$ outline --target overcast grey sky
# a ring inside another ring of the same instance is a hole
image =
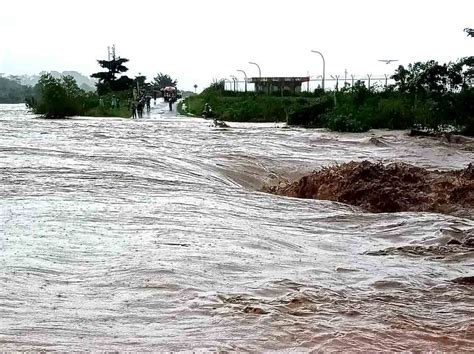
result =
[[[7,74],[33,74],[43,70],[75,70],[87,75],[99,70],[96,59],[106,59],[108,45],[116,44],[117,55],[130,59],[128,75],[133,76],[140,72],[150,78],[160,71],[178,79],[181,89],[191,89],[195,82],[202,89],[215,78],[242,76],[236,69],[244,69],[249,76],[258,76],[257,68],[247,63],[252,60],[260,64],[263,76],[294,76],[319,75],[323,72],[321,58],[312,49],[321,51],[326,59],[326,75],[337,74],[344,75],[344,70],[356,75],[392,73],[397,65],[423,60],[433,59],[443,62],[474,54],[474,38],[468,38],[462,28],[474,26],[474,0],[468,0],[333,0],[329,1],[311,0],[272,1],[256,0],[182,0],[178,1],[144,0],[125,1],[119,0],[17,0],[0,2],[0,72]],[[398,63],[386,65],[377,59],[399,59]]]

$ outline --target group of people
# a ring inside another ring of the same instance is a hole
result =
[[[209,103],[206,102],[204,105],[204,106],[202,114],[203,118],[212,118],[214,115],[211,107]]]
[[[144,109],[146,108],[147,113],[149,113],[151,109],[151,97],[149,96],[141,95],[139,99],[135,100],[136,99],[130,99],[130,101],[129,106],[132,112],[132,117],[135,118],[142,118],[143,116]]]
[[[114,95],[112,95],[110,102],[110,107],[113,109],[117,108],[118,110],[120,107],[120,99]],[[104,100],[101,96],[99,99],[99,106],[102,107],[108,106],[108,103],[104,102]]]
[[[132,112],[132,118],[142,118],[145,108],[148,114],[151,109],[151,101],[152,97],[148,95],[144,92],[137,94],[137,90],[134,90],[133,93],[129,99],[129,108]],[[178,96],[176,90],[167,91],[163,90],[162,93],[165,102],[168,102],[169,106],[169,111],[173,111],[173,104],[178,100]],[[157,98],[156,93],[154,93],[154,101],[156,106],[156,100]]]

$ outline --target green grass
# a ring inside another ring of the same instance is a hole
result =
[[[129,110],[127,106],[121,106],[121,107],[117,109],[118,108],[111,109],[113,108],[107,108],[103,106],[96,106],[98,107],[91,108],[85,111],[84,115],[86,116],[95,117],[112,117],[131,118],[132,114],[133,113]]]
[[[206,102],[211,105],[214,115],[219,119],[229,121],[254,122],[265,122],[286,121],[291,113],[316,103],[318,99],[314,97],[282,97],[265,95],[245,94],[238,96],[223,96],[207,94],[188,97],[183,101],[186,106],[186,111],[183,110],[181,105],[181,114],[196,116],[201,116]]]
[[[123,91],[121,92],[117,92],[109,93],[100,97],[96,95],[91,95],[87,103],[87,106],[84,113],[85,116],[98,117],[113,117],[132,118],[132,112],[128,108],[128,100],[130,93],[127,91]],[[112,97],[115,96],[120,102],[120,108],[111,108]],[[99,104],[101,98],[102,102],[102,105]]]

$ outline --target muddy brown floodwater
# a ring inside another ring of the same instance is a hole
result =
[[[358,161],[405,162],[430,169],[448,170],[465,168],[473,159],[474,153],[433,139],[407,137],[405,132],[376,131],[364,134],[337,134],[319,130],[283,129],[273,124],[231,124],[229,129],[213,128],[206,120],[174,117],[161,104],[141,120],[75,118],[68,120],[41,120],[28,115],[23,105],[0,105],[0,350],[109,350],[134,351],[187,350],[405,350],[473,351],[474,329],[473,251],[469,242],[474,224],[472,219],[427,212],[371,213],[338,202],[289,198],[258,192],[265,182],[283,178],[292,181],[313,170],[336,163]]]
[[[371,212],[401,212],[412,211],[439,212],[474,219],[474,166],[471,162],[465,170],[441,171],[434,171],[399,162],[386,165],[367,161],[353,162],[328,166],[304,176],[297,181],[290,183],[285,179],[264,185],[262,191],[284,196],[325,200],[330,200],[357,206]]]

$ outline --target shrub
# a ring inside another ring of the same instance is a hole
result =
[[[70,116],[81,115],[84,111],[84,106],[86,95],[86,93],[78,87],[76,82],[72,76],[66,76],[59,78],[55,78],[50,74],[45,74],[41,76],[37,86],[39,93],[39,97],[32,105],[33,111],[38,114],[41,114],[48,118],[62,118]]]
[[[462,132],[467,135],[474,136],[474,88],[472,87],[464,90],[459,93],[456,97],[455,102],[457,122],[462,128]]]
[[[362,132],[366,131],[370,129],[370,127],[359,120],[355,119],[351,114],[347,115],[342,115],[332,114],[328,116],[326,122],[326,127],[331,130],[335,131],[346,132]]]
[[[290,125],[297,125],[317,127],[324,127],[324,114],[330,110],[334,107],[334,102],[332,98],[326,96],[321,98],[318,102],[307,107],[305,101],[305,106],[297,110],[289,115],[287,123]]]

